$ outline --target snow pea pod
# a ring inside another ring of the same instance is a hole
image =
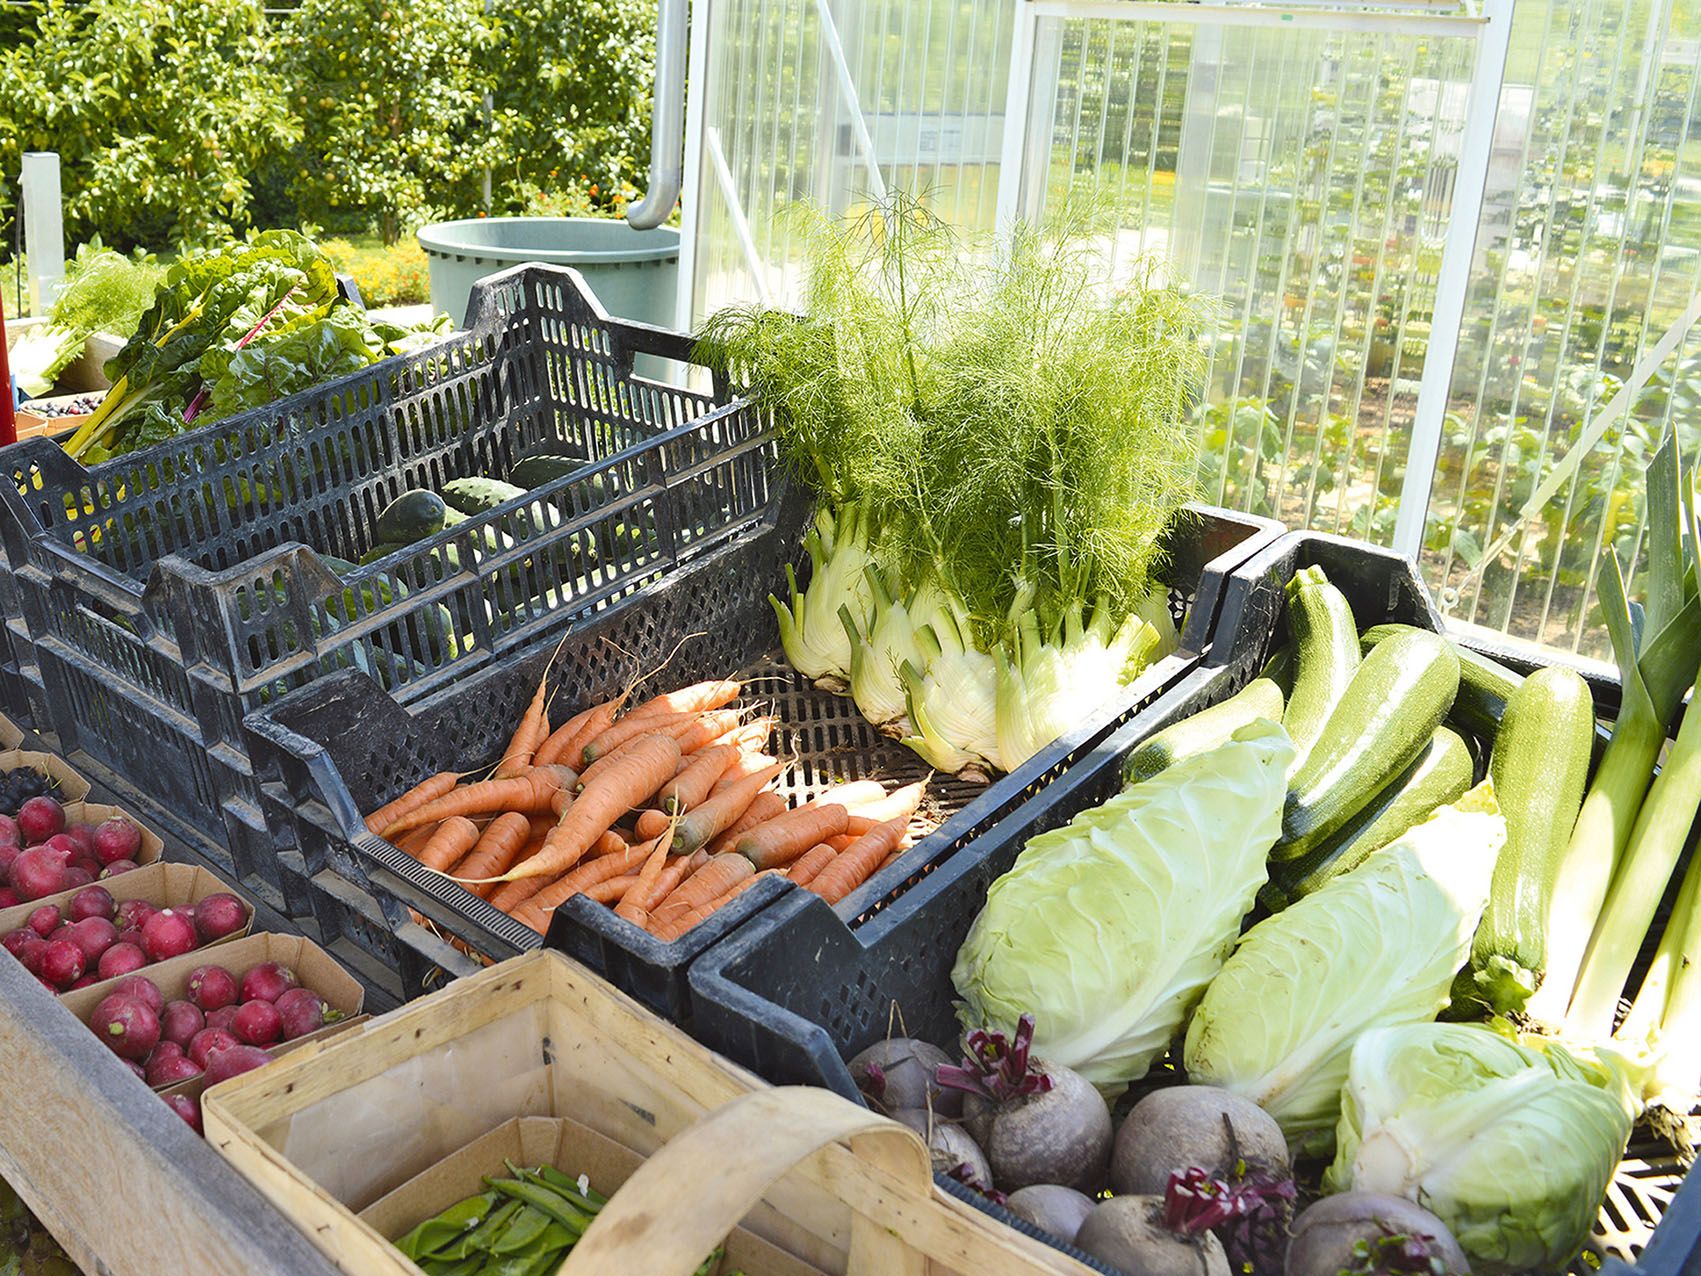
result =
[[[487,1192],[456,1203],[434,1217],[426,1220],[395,1242],[396,1247],[411,1260],[416,1261],[433,1254],[479,1226],[489,1215],[501,1198],[496,1192]]]

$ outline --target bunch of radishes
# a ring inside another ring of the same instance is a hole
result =
[[[121,979],[89,1018],[90,1027],[136,1074],[158,1089],[203,1076],[209,1086],[261,1066],[271,1058],[265,1048],[302,1037],[341,1017],[316,992],[301,986],[293,970],[277,962],[267,962],[252,967],[239,979],[228,969],[212,964],[196,967],[188,976],[185,999],[167,1001],[158,985],[142,974]],[[187,1121],[199,1128],[198,1107],[193,1116],[174,1104]]]
[[[12,907],[135,869],[141,848],[141,829],[131,821],[116,816],[98,825],[68,823],[65,808],[55,799],[46,795],[29,798],[14,817],[0,813],[0,907]]]
[[[26,925],[0,936],[0,944],[56,993],[127,975],[150,964],[181,955],[241,931],[249,919],[246,905],[233,894],[222,892],[208,896],[191,906],[162,909],[141,898],[117,902],[105,887],[89,884],[72,896],[64,911],[56,904],[43,904],[30,914]]]

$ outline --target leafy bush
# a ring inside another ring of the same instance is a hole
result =
[[[350,275],[358,286],[365,306],[372,308],[419,304],[429,300],[429,275],[427,257],[412,237],[401,240],[392,246],[356,245],[345,239],[322,240],[320,246],[338,272]]]
[[[335,225],[354,212],[371,219],[387,245],[432,215],[473,208],[481,198],[484,166],[497,158],[495,138],[484,114],[484,55],[493,37],[480,0],[305,0],[283,28],[281,59],[302,129],[300,165],[291,189],[303,215]]]
[[[252,174],[270,164],[296,136],[272,56],[269,33],[258,0],[46,0],[33,40],[0,45],[0,173],[15,174],[24,150],[55,150],[61,155],[67,236],[74,242],[99,233],[118,248],[213,241],[248,221]]]

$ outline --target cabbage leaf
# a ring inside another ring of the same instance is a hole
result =
[[[1036,1016],[1035,1054],[1078,1071],[1095,1083],[1108,1087],[1140,1078],[1174,1038],[1187,1012],[1224,961],[1266,875],[1267,854],[1279,835],[1291,743],[1279,726],[1259,719],[1216,749],[1196,755],[1076,816],[1068,825],[1031,838],[1010,871],[996,881],[959,954],[953,973],[965,1024],[1012,1032],[1023,1012]]]
[[[1370,1028],[1430,1021],[1448,1004],[1448,987],[1469,956],[1471,941],[1488,897],[1495,860],[1505,839],[1505,825],[1487,781],[1348,872],[1248,931],[1204,996],[1188,1029],[1184,1062],[1191,1081],[1224,1087],[1251,1099],[1270,1112],[1303,1151],[1327,1151],[1340,1110],[1340,1095],[1354,1041]]]
[[[1325,1189],[1391,1193],[1415,1200],[1446,1222],[1479,1273],[1562,1269],[1587,1238],[1630,1132],[1634,1109],[1626,1074],[1611,1058],[1581,1059],[1551,1040],[1529,1037],[1515,1040],[1483,1025],[1425,1024],[1373,1030],[1360,1036],[1352,1051],[1338,1131],[1338,1154],[1325,1179]]]

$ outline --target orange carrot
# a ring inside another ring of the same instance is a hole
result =
[[[697,713],[722,708],[737,699],[743,686],[735,680],[719,680],[699,683],[654,697],[634,707],[627,716],[639,718],[681,713]]]
[[[670,728],[691,721],[691,715],[675,714],[671,715],[654,715],[636,719],[629,715],[610,726],[586,744],[582,752],[584,762],[588,765],[608,755],[629,739],[650,732],[667,732]]]
[[[462,858],[479,840],[479,830],[470,820],[458,816],[447,819],[418,854],[419,862],[425,866],[440,871],[446,871]]]
[[[908,816],[902,816],[888,821],[862,837],[848,849],[839,854],[806,888],[831,904],[837,904],[865,881],[896,847],[908,827]]]
[[[701,804],[708,796],[713,785],[730,765],[740,756],[740,750],[728,745],[718,745],[702,749],[692,756],[690,764],[661,787],[659,794],[662,808],[670,813],[679,813]]]
[[[755,873],[754,867],[741,855],[712,856],[709,861],[689,876],[650,913],[656,926],[664,926],[672,920],[703,906]]]
[[[765,753],[741,751],[711,788],[711,794],[720,791],[741,779],[777,764],[778,759]]]
[[[382,835],[396,820],[423,805],[450,792],[458,782],[460,775],[450,772],[440,772],[424,780],[395,799],[379,808],[366,817],[365,823],[370,832]]]
[[[706,844],[730,827],[746,810],[779,769],[778,763],[768,772],[758,772],[713,795],[676,822],[673,847],[678,852],[693,851]]]
[[[677,738],[682,752],[693,753],[704,749],[715,742],[723,735],[740,727],[742,713],[735,709],[722,709],[699,714]]]
[[[670,856],[650,888],[638,902],[647,914],[658,905],[679,886],[686,876],[708,860],[706,853],[700,851],[690,855],[674,855]]]
[[[574,774],[566,767],[533,767],[522,776],[482,781],[459,788],[422,806],[392,822],[385,832],[386,837],[424,824],[457,815],[465,816],[510,811],[533,813],[548,809],[551,799]]]
[[[581,892],[594,901],[607,904],[615,903],[631,893],[639,880],[636,875],[627,874],[594,884]]]
[[[489,884],[479,887],[475,892],[487,897],[492,905],[516,917],[520,909],[531,899],[557,882],[563,874],[555,878],[545,876],[519,878],[499,885]],[[605,861],[625,852],[625,842],[610,832],[600,838],[581,864],[580,871],[588,871],[588,865]],[[606,870],[599,868],[605,878],[610,872],[625,871],[611,866],[605,866]]]
[[[644,843],[585,861],[551,881],[543,879],[541,888],[529,894],[515,913],[517,918],[522,911],[534,912],[546,925],[548,914],[571,897],[600,882],[639,870],[656,847],[651,843]],[[524,885],[526,878],[507,884],[509,888]]]
[[[547,668],[545,677],[541,678],[535,693],[510,740],[492,777],[499,779],[521,774],[532,765],[534,756],[538,748],[550,734],[546,708]]]
[[[571,869],[596,840],[620,818],[670,777],[679,756],[679,748],[669,737],[653,735],[633,747],[618,764],[607,770],[581,792],[535,857],[508,870],[502,881],[522,877],[555,875]]]
[[[598,776],[604,773],[641,741],[653,736],[668,736],[667,731],[659,731],[644,733],[626,740],[608,753],[600,757],[581,773],[574,787],[574,792],[580,792]]]
[[[438,825],[426,825],[402,835],[399,840],[395,842],[397,848],[417,858],[420,850],[430,839],[437,829]]]
[[[653,850],[642,867],[631,890],[623,897],[615,909],[617,914],[642,929],[648,923],[648,912],[641,901],[647,899],[668,860],[668,844],[658,839]]]
[[[787,811],[789,807],[784,795],[772,790],[765,790],[755,796],[743,814],[710,844],[711,853],[734,852],[739,836],[749,829],[765,822]]]
[[[821,841],[844,832],[847,816],[844,806],[829,804],[794,809],[748,831],[739,838],[736,847],[739,854],[751,860],[754,867],[764,869],[785,866]]]
[[[453,870],[458,876],[472,878],[487,877],[504,871],[517,861],[530,834],[530,818],[524,814],[510,812],[500,815],[488,825],[474,847]]]
[[[836,853],[841,852],[846,849],[857,840],[861,833],[854,833],[848,832],[827,839],[827,845],[831,846]]]
[[[561,746],[560,758],[577,769],[582,769],[586,764],[583,754],[584,747],[609,728],[625,699],[625,693],[614,699],[592,707],[578,731]]]
[[[552,731],[538,748],[532,761],[536,766],[558,763],[565,755],[568,744],[602,706],[594,705],[577,713]]]
[[[671,822],[670,816],[662,811],[653,808],[644,810],[638,817],[635,826],[636,832],[640,838],[648,839],[658,837],[664,833]]]
[[[787,873],[789,879],[801,886],[807,886],[835,856],[837,852],[831,844],[823,842],[815,846],[792,864]]]
[[[653,933],[665,941],[678,938],[746,891],[754,887],[762,878],[772,875],[781,875],[778,870],[771,870],[745,878],[707,904],[658,922]]]

